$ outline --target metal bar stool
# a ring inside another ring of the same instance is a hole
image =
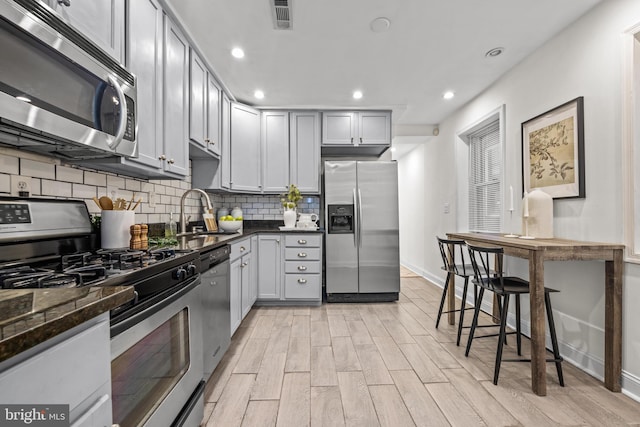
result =
[[[502,247],[488,247],[472,245],[467,243],[468,250],[475,277],[473,281],[475,287],[480,287],[466,349],[464,356],[468,356],[477,326],[481,303],[485,289],[495,293],[501,303],[501,311],[500,328],[494,373],[493,383],[497,385],[502,357],[503,348],[506,341],[506,335],[515,333],[506,331],[510,295],[515,295],[516,311],[517,354],[521,356],[520,299],[520,295],[529,293],[529,282],[520,278],[511,276],[504,277],[502,272],[504,251]],[[564,386],[562,367],[561,363],[563,359],[559,351],[550,298],[550,293],[559,291],[545,287],[545,306],[551,339],[553,358],[545,361],[555,363],[560,386]],[[531,359],[510,359],[505,361],[531,362]],[[495,258],[495,264],[493,269],[490,268],[490,258]],[[497,334],[479,336],[474,338],[483,338]]]
[[[460,312],[456,344],[459,346],[463,327],[464,317],[465,310],[473,310],[475,307],[466,307],[466,303],[469,278],[473,276],[473,269],[471,264],[465,262],[464,250],[466,243],[462,240],[443,239],[437,236],[438,243],[443,263],[441,268],[447,272],[447,277],[445,281],[435,327],[438,328],[441,317],[444,313]],[[455,292],[455,276],[464,278],[461,307],[455,310],[443,311],[448,288],[451,284],[453,292]],[[474,306],[477,299],[477,288],[474,287]],[[459,254],[458,263],[456,261],[456,252]]]

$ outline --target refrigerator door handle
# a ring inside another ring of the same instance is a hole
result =
[[[353,226],[354,246],[358,246],[359,237],[358,234],[359,220],[357,216],[357,203],[358,201],[356,195],[356,188],[353,188],[353,202],[355,207],[356,205],[356,211],[354,214],[354,218],[355,224],[354,222]]]
[[[362,190],[358,189],[358,205],[357,203],[358,211],[358,221],[357,225],[358,231],[358,247],[362,246],[361,226],[362,218],[362,200],[361,191]]]

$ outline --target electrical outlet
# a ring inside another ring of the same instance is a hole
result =
[[[27,197],[31,196],[31,178],[29,177],[17,175],[11,175],[11,196]]]

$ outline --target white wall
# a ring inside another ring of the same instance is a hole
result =
[[[521,123],[539,114],[579,96],[584,96],[586,199],[554,200],[554,228],[556,236],[570,239],[622,243],[623,239],[621,148],[621,100],[622,32],[640,22],[640,0],[610,0],[602,3],[515,67],[491,87],[440,124],[440,136],[429,141],[416,156],[421,156],[424,167],[424,258],[417,267],[439,283],[444,281],[434,237],[452,230],[467,231],[467,145],[455,135],[503,104],[506,106],[505,189],[512,185],[516,194],[522,185],[521,156]],[[552,298],[563,356],[599,377],[603,377],[604,319],[604,264],[600,262],[552,262],[545,265],[545,283],[561,291]],[[625,264],[623,299],[623,390],[637,398],[640,394],[640,311],[635,305],[640,301],[640,265]],[[519,231],[521,201],[516,199],[514,218],[511,223],[506,212],[504,230]],[[509,259],[509,271],[527,278],[527,264],[523,260]],[[401,253],[418,244],[404,238],[402,242]],[[452,215],[443,214],[442,206],[445,201],[451,201]],[[402,169],[408,162],[408,158],[400,162]]]

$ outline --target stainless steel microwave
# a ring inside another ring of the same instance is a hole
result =
[[[35,0],[0,0],[0,118],[0,143],[73,160],[116,156],[137,157],[136,131],[136,78],[114,59],[64,21],[48,7]]]

